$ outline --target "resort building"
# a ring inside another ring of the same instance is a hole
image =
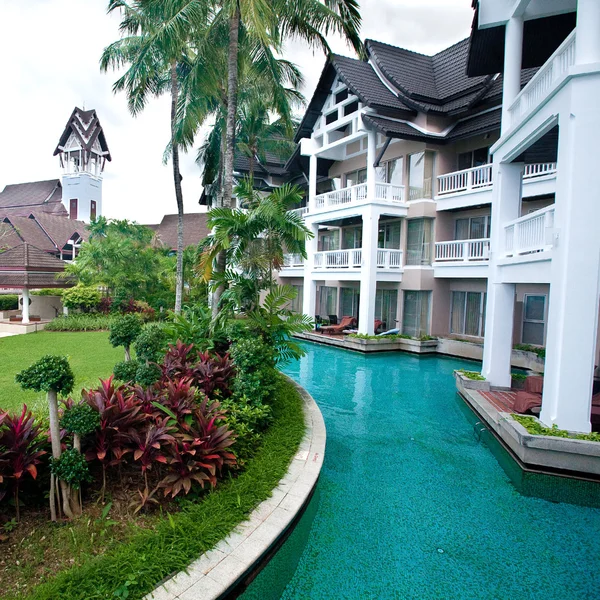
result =
[[[484,341],[483,374],[493,386],[510,387],[512,347],[521,343],[547,347],[541,421],[575,431],[589,431],[594,368],[598,363],[598,320],[600,272],[599,198],[592,181],[596,161],[593,141],[600,133],[600,115],[596,100],[600,94],[600,3],[596,0],[516,1],[483,0],[476,2],[472,36],[431,57],[371,40],[365,41],[366,61],[333,55],[328,61],[296,136],[300,155],[309,161],[307,206],[299,209],[314,237],[307,245],[308,261],[289,255],[279,277],[300,291],[296,309],[315,317],[356,317],[358,332],[368,334],[394,328],[414,337],[429,335]]]

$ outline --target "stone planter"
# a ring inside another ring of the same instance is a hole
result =
[[[454,372],[458,390],[465,390],[490,391],[490,383],[485,380],[474,380],[470,379],[463,374],[457,371]]]

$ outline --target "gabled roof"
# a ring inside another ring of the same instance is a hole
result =
[[[89,233],[86,222],[47,214],[34,213],[29,216],[29,220],[34,221],[52,241],[58,249],[64,248],[68,241],[72,239],[77,235],[85,241],[89,240]]]
[[[42,250],[27,243],[23,243],[0,254],[0,288],[14,288],[68,287],[74,283],[68,279],[57,280],[55,275],[65,270],[65,263]]]
[[[189,213],[184,215],[184,247],[192,246],[196,245],[210,234],[210,230],[207,226],[207,213]],[[177,237],[178,217],[177,213],[164,216],[160,224],[156,225],[147,225],[156,232],[156,240],[166,247],[175,250],[177,247]]]
[[[60,180],[56,179],[41,181],[7,185],[0,194],[0,210],[5,208],[30,207],[46,203],[61,202],[62,190]]]
[[[35,220],[24,216],[12,216],[4,218],[4,223],[11,225],[18,236],[21,243],[25,242],[46,252],[56,252],[56,246],[47,234],[43,230]],[[63,217],[56,217],[60,219],[68,220]]]
[[[84,150],[88,152],[92,150],[93,144],[97,139],[106,160],[111,161],[111,157],[102,127],[95,110],[91,109],[86,111],[76,107],[73,111],[60,138],[53,155],[62,153],[65,145],[72,134],[76,136]]]

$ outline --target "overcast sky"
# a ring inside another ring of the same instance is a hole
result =
[[[61,177],[58,161],[52,154],[74,105],[97,110],[113,159],[105,169],[103,189],[103,212],[108,217],[132,219],[142,223],[158,222],[164,214],[176,212],[171,168],[162,164],[162,154],[169,137],[169,107],[167,97],[152,101],[141,116],[134,118],[128,113],[124,94],[113,95],[111,88],[116,74],[101,74],[97,65],[103,48],[118,37],[118,18],[105,15],[107,0],[0,0],[0,59],[4,84],[0,96],[0,191],[7,184]],[[472,19],[471,0],[360,0],[363,19],[362,37],[375,39],[427,54],[432,54],[468,36]],[[305,95],[309,100],[325,61],[323,54],[312,52],[299,43],[291,42],[285,56],[299,65],[306,79]],[[200,174],[192,152],[182,159],[184,200],[186,212],[198,212],[197,202],[201,192]],[[330,40],[335,52],[351,55],[350,51],[338,40]]]

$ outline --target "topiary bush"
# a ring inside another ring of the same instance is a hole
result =
[[[245,397],[256,403],[262,403],[268,400],[274,391],[277,380],[277,373],[275,367],[276,360],[274,349],[268,345],[260,337],[240,339],[231,346],[230,353],[236,368],[237,375],[233,384],[234,393],[238,398]]]
[[[70,309],[77,309],[83,312],[90,312],[97,309],[101,300],[101,294],[96,288],[77,285],[75,287],[65,290],[62,295],[63,305]]]
[[[134,314],[128,314],[114,319],[110,326],[110,330],[109,341],[113,347],[123,346],[125,351],[125,361],[131,361],[130,347],[142,332],[142,324],[139,317]]]
[[[123,382],[137,382],[137,373],[140,363],[136,360],[130,360],[117,363],[114,367],[113,372],[116,379]]]
[[[153,362],[157,363],[162,361],[167,345],[167,338],[163,329],[159,324],[151,324],[144,327],[142,331],[135,341],[134,348],[137,356],[140,361]]]
[[[79,489],[82,483],[92,481],[92,479],[85,456],[74,448],[65,451],[57,458],[51,458],[50,463],[51,472],[60,480],[63,481],[75,489]]]
[[[16,375],[14,380],[20,384],[23,389],[31,389],[38,392],[43,391],[47,392],[52,391],[62,394],[67,394],[72,391],[74,383],[74,376],[67,358],[63,356],[51,355],[45,355],[36,362]]]
[[[74,405],[65,411],[60,421],[61,427],[67,431],[67,433],[76,434],[82,436],[90,434],[98,428],[100,424],[100,416],[88,405],[83,403]]]

